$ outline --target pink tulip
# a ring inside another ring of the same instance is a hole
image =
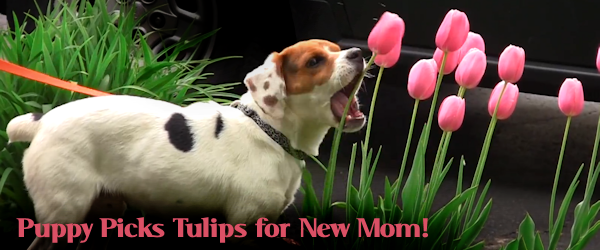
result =
[[[462,47],[465,42],[467,38],[470,27],[469,21],[465,13],[458,10],[453,9],[448,12],[442,22],[437,32],[435,40],[436,46],[443,51],[450,52],[458,51]]]
[[[379,20],[371,31],[368,38],[368,46],[371,51],[377,54],[386,54],[392,50],[402,39],[404,35],[405,28],[405,24],[402,18],[401,18],[396,14],[385,11]]]
[[[427,99],[431,97],[435,89],[437,77],[437,67],[436,62],[432,59],[421,59],[415,63],[409,72],[407,86],[409,95],[413,98],[419,100],[423,100]]]
[[[402,44],[400,40],[394,47],[391,51],[386,54],[376,54],[375,56],[374,63],[380,67],[389,68],[395,65],[399,59],[401,50],[401,46]]]
[[[478,49],[474,48],[468,52],[458,66],[455,73],[455,79],[458,84],[463,87],[467,89],[472,89],[478,86],[486,70],[487,62],[485,53]]]
[[[498,105],[498,109],[496,118],[499,120],[503,120],[509,118],[515,110],[518,98],[519,92],[518,86],[509,82],[504,92],[501,100]],[[504,81],[500,81],[495,87],[492,91],[490,97],[488,104],[488,112],[492,117],[500,95],[505,83]]]
[[[600,47],[598,50],[596,62],[596,66],[599,72],[600,72]]]
[[[470,49],[475,48],[479,49],[480,50],[485,53],[485,44],[483,39],[480,34],[472,32],[469,32],[466,40],[460,50],[459,63],[469,51]]]
[[[459,57],[460,53],[459,51],[456,51],[452,52],[448,52],[446,60],[444,66],[443,75],[447,75],[453,72],[456,68],[459,62]],[[444,52],[440,49],[438,47],[434,53],[433,59],[436,61],[438,69],[441,67],[443,55]]]
[[[508,45],[504,50],[499,57],[498,68],[499,77],[505,82],[514,83],[518,82],[522,76],[524,70],[525,58],[525,53],[523,48],[512,45]]]
[[[438,113],[438,122],[439,126],[443,131],[448,132],[453,132],[459,129],[463,123],[465,112],[465,100],[462,98],[455,95],[452,95],[445,98],[440,105]]]
[[[574,78],[569,78],[564,81],[560,88],[558,96],[558,105],[561,111],[567,116],[573,117],[579,115],[583,111],[584,105],[584,95],[583,88],[581,83],[578,79]]]

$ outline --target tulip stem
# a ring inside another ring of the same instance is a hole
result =
[[[506,88],[509,83],[505,83],[499,96],[488,129],[484,143],[484,146],[481,152],[477,167],[476,168],[476,173],[475,178],[472,183],[472,187],[473,187],[479,184],[481,175],[482,169],[485,164],[487,157],[488,151],[491,143],[493,132],[495,128],[497,121],[497,114],[499,107],[501,101]]]
[[[370,133],[372,124],[372,120],[375,107],[375,103],[377,98],[377,95],[379,88],[383,72],[385,68],[381,66],[377,77],[376,82],[374,89],[371,103],[368,118],[367,126],[366,131],[368,131],[365,136],[365,141],[364,145],[368,150],[368,146],[370,137]]]
[[[568,135],[569,130],[572,118],[571,116],[568,116],[564,131],[562,144],[556,169],[555,177],[553,187],[550,205],[549,220],[549,229],[552,234],[553,226],[554,222],[553,221],[554,209],[555,197],[559,179],[562,163]]]
[[[427,206],[430,206],[438,189],[441,182],[442,177],[438,176],[442,170],[441,169],[444,165],[448,146],[453,132],[443,132],[438,149],[435,160],[434,161],[434,165],[430,179],[430,186],[429,191],[427,195],[428,202],[425,204],[430,204]],[[457,96],[462,99],[467,89],[460,85]],[[426,206],[423,215],[424,217],[426,212],[427,214],[431,208]]]
[[[400,188],[402,181],[408,155],[409,149],[410,151],[411,141],[412,137],[417,113],[418,113],[418,108],[420,100],[419,99],[415,99],[415,103],[414,103],[410,126],[404,152],[402,161],[399,174],[394,187],[394,191],[393,204],[397,204],[397,200]],[[395,210],[392,210],[392,214],[393,214]]]
[[[331,201],[333,189],[333,185],[335,177],[335,170],[337,162],[337,156],[342,132],[344,127],[345,121],[352,99],[349,98],[347,103],[341,120],[335,132],[334,138],[331,149],[330,158],[328,164],[328,168],[325,174],[325,179],[323,191],[321,212],[325,220],[325,221],[329,221],[331,217]],[[367,71],[373,63],[376,55],[376,53],[373,53],[372,56],[368,62],[359,79],[362,81]],[[358,90],[361,84],[357,84],[354,88],[350,96],[354,96]]]
[[[384,68],[385,67],[381,66],[376,80],[368,117],[367,118],[367,125],[364,144],[363,145],[361,166],[361,176],[360,180],[359,193],[362,194],[369,188],[366,186],[369,182],[368,178],[370,170],[370,162],[367,162],[368,158],[369,147],[370,133],[372,124],[372,120],[375,107],[376,100],[380,84]]]
[[[441,136],[440,141],[434,162],[434,163],[431,176],[430,179],[430,183],[434,183],[432,182],[436,179],[433,178],[437,175],[437,167],[439,160],[440,162],[441,153],[444,147],[443,147],[445,143],[444,143],[448,134],[449,133],[444,131]]]
[[[595,175],[596,160],[600,139],[600,116],[599,116],[597,124],[597,128],[594,145],[590,164],[589,169],[584,197],[584,207],[588,207],[590,203],[591,199],[591,195],[593,194],[593,190],[595,187],[595,183],[593,180],[594,175]]]
[[[435,179],[437,176],[438,171],[437,166],[438,166],[439,158],[441,157],[441,153],[444,147],[446,139],[447,139],[448,132],[443,131],[438,147],[435,158],[431,176],[430,177],[430,187],[429,191],[431,191],[432,185],[433,184],[435,183]],[[427,195],[426,199],[429,199],[429,193],[432,193],[430,192],[429,192],[425,195]]]
[[[438,71],[438,75],[435,90],[433,96],[429,114],[425,130],[424,142],[428,144],[429,134],[430,136],[431,124],[433,119],[433,115],[435,111],[437,99],[438,98],[439,90],[444,74],[444,69],[448,54],[448,52],[444,52],[443,55],[441,64]],[[425,147],[423,154],[425,154],[427,149],[427,147]]]
[[[503,86],[502,90],[499,96],[491,119],[488,128],[484,142],[473,179],[471,187],[475,187],[475,186],[479,185],[480,180],[482,173],[487,157],[492,138],[493,133],[497,122],[497,114],[501,100],[508,84],[510,84],[506,81]],[[467,210],[467,214],[469,214],[471,210],[474,200],[474,195],[469,200],[469,204]],[[474,219],[475,215],[473,214],[470,219],[469,223]]]
[[[462,86],[460,86],[457,96],[461,98],[463,98],[466,91],[466,90],[467,89]]]
[[[434,163],[430,180],[429,190],[426,194],[426,199],[425,206],[422,208],[425,209],[421,212],[422,216],[427,216],[431,208],[434,199],[438,189],[442,182],[442,178],[440,175],[443,171],[444,162],[449,144],[453,132],[443,132],[438,149]]]

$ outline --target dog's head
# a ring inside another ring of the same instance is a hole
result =
[[[341,119],[345,119],[344,132],[355,132],[363,128],[365,124],[365,116],[359,109],[358,99],[354,96],[350,97],[355,86],[363,82],[361,78],[365,63],[360,49],[356,48],[341,50],[339,46],[328,41],[320,40],[309,40],[300,42],[285,49],[279,53],[274,52],[267,58],[263,64],[248,74],[244,80],[249,92],[254,100],[263,111],[274,119],[282,119],[288,115],[292,115],[304,121],[335,127],[339,125]],[[351,97],[352,103],[346,117],[342,118],[345,106]]]

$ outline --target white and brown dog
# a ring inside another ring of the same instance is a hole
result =
[[[359,109],[356,96],[346,118],[341,115],[354,87],[362,82],[361,78],[365,63],[359,48],[341,50],[337,44],[322,40],[307,40],[271,54],[263,64],[248,74],[244,81],[249,91],[229,106],[224,106],[213,103],[196,103],[186,107],[152,99],[120,95],[87,98],[62,105],[44,114],[28,114],[16,117],[6,126],[10,142],[31,141],[23,160],[24,181],[34,204],[38,223],[82,223],[94,200],[102,192],[118,194],[131,206],[144,210],[148,214],[175,215],[221,213],[229,224],[252,224],[262,216],[274,222],[292,202],[301,182],[302,171],[300,164],[305,154],[318,155],[321,142],[330,129],[337,126],[341,119],[346,119],[345,132],[357,132],[365,125],[365,117]]]

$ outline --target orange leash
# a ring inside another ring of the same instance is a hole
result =
[[[0,70],[19,76],[53,86],[67,90],[76,92],[92,96],[103,96],[112,95],[112,94],[98,90],[78,85],[71,82],[59,79],[37,71],[26,68],[4,60],[0,58]]]

